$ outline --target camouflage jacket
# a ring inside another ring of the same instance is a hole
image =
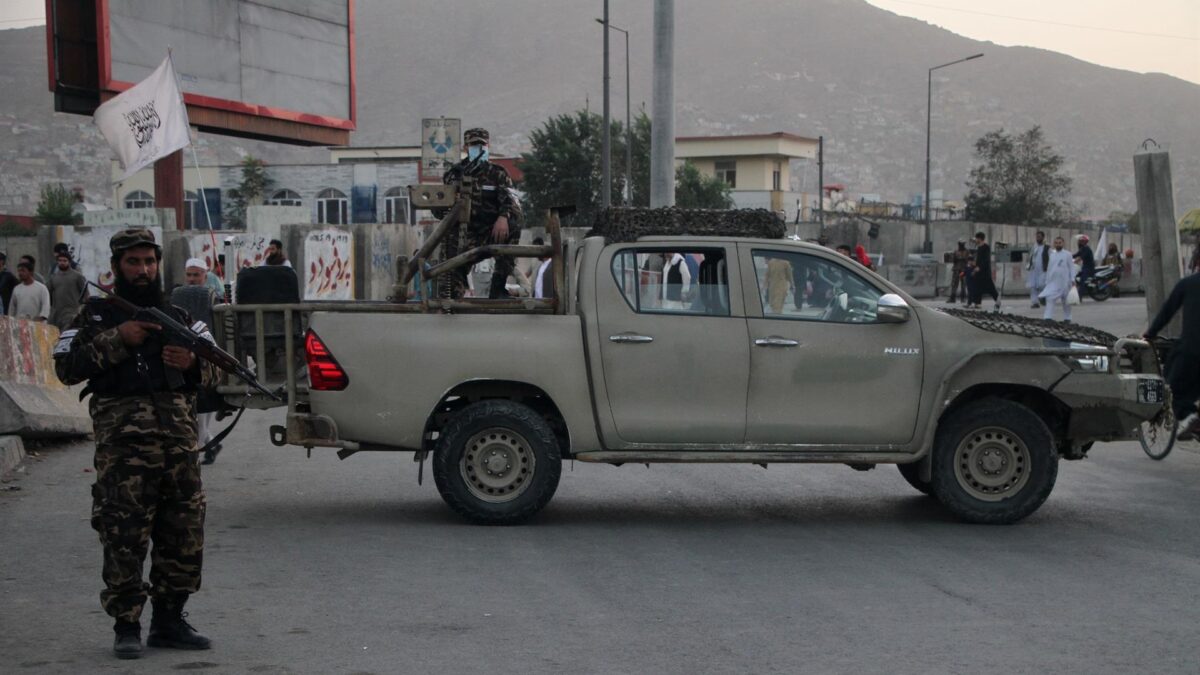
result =
[[[220,371],[212,364],[198,358],[196,365],[183,375],[184,385],[172,391],[162,386],[147,387],[145,391],[130,393],[94,392],[89,403],[97,445],[132,437],[169,437],[192,444],[196,442],[197,434],[194,407],[197,388],[210,388],[216,385]],[[70,327],[62,333],[54,349],[55,369],[60,380],[69,385],[89,381],[89,385],[118,376],[127,384],[133,359],[139,359],[139,364],[151,363],[155,358],[161,364],[162,343],[152,334],[141,347],[131,348],[123,343],[115,327],[124,319],[105,307],[102,300],[91,298],[76,316]],[[202,322],[195,326],[185,310],[177,307],[163,307],[167,311],[198,332],[208,331]]]
[[[513,189],[513,183],[506,170],[500,165],[490,162],[473,162],[463,160],[446,171],[443,177],[443,184],[460,184],[464,174],[477,180],[478,188],[472,200],[470,229],[475,231],[490,230],[499,216],[506,216],[513,225],[517,225],[521,215],[521,208],[517,197]],[[433,212],[439,218],[444,217],[448,209],[438,209]]]

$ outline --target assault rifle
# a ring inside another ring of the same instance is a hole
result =
[[[234,375],[253,388],[277,401],[283,400],[279,395],[268,390],[259,382],[253,372],[238,361],[236,357],[221,349],[209,338],[196,333],[156,307],[143,307],[136,305],[92,282],[87,282],[105,294],[105,300],[131,315],[132,320],[149,322],[160,326],[163,337],[167,344],[183,347],[197,356],[215,365],[222,370]]]

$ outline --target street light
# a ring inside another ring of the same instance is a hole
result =
[[[626,176],[624,194],[624,201],[626,206],[632,206],[632,135],[630,105],[630,71],[629,48],[629,31],[605,22],[602,18],[594,19],[599,23],[624,34],[625,40],[626,86]]]
[[[944,64],[929,68],[928,73],[927,100],[927,141],[925,166],[926,170],[925,174],[924,229],[924,240],[923,253],[932,253],[930,193],[930,165],[931,131],[932,81],[932,73],[936,70],[983,57],[984,53],[979,53]]]

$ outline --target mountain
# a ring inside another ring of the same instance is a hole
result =
[[[986,57],[934,72],[932,184],[953,198],[963,195],[977,137],[995,128],[1019,131],[1040,124],[1075,181],[1073,200],[1085,215],[1102,216],[1112,209],[1134,209],[1132,155],[1147,137],[1171,149],[1179,212],[1194,205],[1200,181],[1200,86],[1162,74],[1139,74],[1093,65],[1053,51],[980,42],[853,0],[688,0],[676,2],[676,132],[691,135],[784,131],[826,138],[826,182],[845,182],[852,193],[876,193],[897,202],[924,190],[926,69],[980,51]],[[381,0],[356,1],[359,129],[353,136],[354,145],[416,145],[421,117],[462,117],[465,126],[488,126],[497,151],[511,153],[527,148],[527,133],[552,115],[601,105],[601,27],[593,21],[603,7],[598,0],[450,0],[435,4]],[[45,82],[44,29],[0,30],[0,57],[6,65],[0,79],[7,94],[0,103],[0,211],[31,212],[40,181],[57,179],[106,194],[107,152],[85,118],[53,114]],[[611,22],[631,31],[632,96],[635,110],[651,99],[652,3],[642,0],[612,0]],[[244,151],[276,162],[322,156],[321,152],[204,136],[202,160],[236,161]],[[624,37],[612,33],[612,115],[624,117]],[[797,175],[815,189],[814,168]]]

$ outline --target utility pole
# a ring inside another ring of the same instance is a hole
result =
[[[609,208],[611,200],[611,160],[610,87],[609,52],[609,0],[604,0],[603,7],[603,22],[605,26],[603,41],[603,121],[602,144],[602,189],[601,204],[602,208]]]
[[[824,201],[823,140],[823,135],[818,137],[818,220],[823,231],[825,222],[824,207],[823,209]]]
[[[673,71],[674,0],[655,0],[654,11],[654,56],[651,145],[651,184],[650,207],[672,207],[675,203],[674,158],[674,106]]]
[[[632,141],[631,108],[630,65],[629,54],[629,31],[607,23],[602,19],[597,18],[596,21],[609,29],[615,30],[624,34],[625,40],[625,57],[626,75],[625,79],[626,89],[626,117],[625,132],[626,178],[623,191],[623,202],[625,206],[632,206]]]
[[[984,53],[979,53],[947,63],[932,67],[928,69],[927,89],[927,141],[925,167],[924,224],[924,232],[923,253],[932,253],[933,247],[931,233],[930,174],[931,135],[932,75],[933,71],[943,68],[983,57]]]

